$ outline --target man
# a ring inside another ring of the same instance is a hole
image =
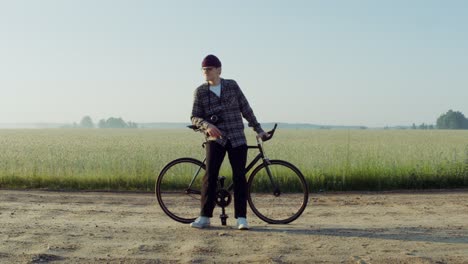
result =
[[[207,55],[202,62],[202,71],[207,82],[196,89],[194,93],[194,99],[191,118],[192,124],[203,130],[207,135],[206,154],[206,173],[203,178],[200,216],[192,223],[190,227],[199,228],[209,227],[215,206],[217,178],[222,163],[227,151],[233,174],[235,219],[237,219],[237,227],[241,230],[248,230],[249,226],[246,218],[247,198],[247,185],[245,175],[245,168],[247,156],[247,147],[242,116],[248,121],[248,125],[262,138],[268,137],[259,124],[246,98],[235,81],[221,78],[221,62],[215,55]]]

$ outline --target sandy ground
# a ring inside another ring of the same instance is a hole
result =
[[[173,221],[162,212],[152,194],[60,192],[0,190],[0,263],[168,263],[229,263],[233,262],[264,263],[468,263],[468,190],[439,192],[401,193],[341,193],[312,194],[307,211],[296,221],[287,225],[269,225],[261,221],[250,212],[251,231],[240,231],[235,229],[231,211],[229,210],[228,226],[221,226],[218,218],[213,219],[213,227],[205,230],[197,230]]]

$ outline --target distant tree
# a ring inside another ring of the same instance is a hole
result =
[[[107,128],[107,124],[105,119],[101,119],[98,124],[98,127],[101,128]]]
[[[468,129],[468,121],[467,119],[461,112],[457,111],[449,110],[447,113],[443,114],[437,119],[436,124],[437,128],[440,129]]]
[[[137,123],[129,121],[128,123],[124,121],[121,117],[117,118],[113,117],[111,117],[106,120],[105,119],[101,119],[98,124],[98,127],[101,128],[136,128],[138,127]]]
[[[137,123],[129,121],[128,123],[127,121],[128,127],[129,128],[138,128],[138,127]]]
[[[417,129],[416,125],[414,124],[416,123],[413,123],[411,128],[413,129]]]
[[[94,124],[90,116],[85,116],[81,119],[80,123],[80,127],[85,128],[94,128]]]
[[[119,118],[110,117],[109,119],[108,117],[107,121],[108,127],[113,128],[127,128],[127,124],[123,119],[119,117]]]
[[[427,125],[425,123],[421,123],[423,124],[419,125],[419,129],[425,129],[423,130],[427,129]]]

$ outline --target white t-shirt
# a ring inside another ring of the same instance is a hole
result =
[[[215,86],[210,85],[210,90],[215,93],[218,97],[220,97],[221,89],[221,84],[219,84]]]

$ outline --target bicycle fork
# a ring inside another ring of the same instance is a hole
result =
[[[260,153],[265,169],[272,185],[274,190],[273,191],[273,195],[276,197],[280,196],[281,192],[278,186],[273,178],[269,165],[271,165],[271,163],[269,159],[266,155],[263,149],[263,144],[257,137],[257,143]]]

